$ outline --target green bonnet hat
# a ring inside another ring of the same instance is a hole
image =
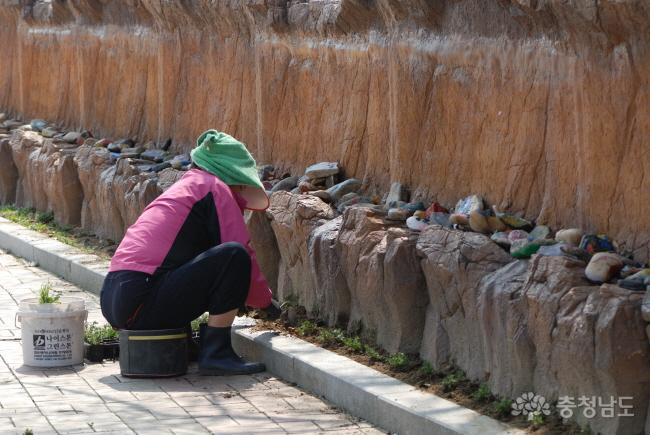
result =
[[[240,194],[247,202],[246,208],[252,210],[265,210],[269,205],[269,200],[257,171],[256,163],[244,144],[228,134],[214,130],[207,130],[197,140],[197,146],[191,152],[191,159],[200,168],[215,175],[226,184],[230,186],[238,185],[244,187]]]

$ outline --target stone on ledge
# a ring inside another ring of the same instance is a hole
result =
[[[296,176],[292,176],[281,180],[270,190],[273,192],[286,191],[290,191],[297,187],[300,177]]]
[[[407,190],[403,187],[401,183],[397,182],[393,182],[390,187],[390,190],[386,198],[385,203],[388,207],[392,203],[399,201],[408,201],[408,194]]]
[[[597,283],[604,283],[609,281],[616,276],[623,267],[624,264],[621,257],[618,254],[606,252],[599,252],[594,255],[585,270],[585,276],[591,281]]]
[[[568,229],[563,229],[556,232],[555,238],[557,241],[566,243],[573,246],[579,246],[581,240],[583,235],[583,230],[576,228],[572,228]]]
[[[334,202],[338,201],[345,195],[352,192],[356,192],[360,189],[362,185],[362,181],[352,178],[335,185],[327,190],[327,191]]]
[[[339,166],[337,162],[322,162],[310,166],[306,169],[305,174],[309,179],[323,178],[335,175],[339,173]]]
[[[477,195],[472,195],[464,198],[458,201],[454,210],[454,214],[462,214],[468,216],[474,211],[478,211],[483,210],[483,202],[482,198]]]

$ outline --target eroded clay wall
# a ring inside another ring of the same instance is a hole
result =
[[[509,0],[364,1],[356,0],[305,1],[262,0],[174,2],[158,0],[41,2],[0,0],[0,106],[11,113],[60,121],[72,128],[89,128],[97,134],[136,136],[141,140],[174,138],[177,147],[189,149],[199,132],[211,126],[230,132],[248,143],[260,161],[284,164],[298,170],[317,160],[340,160],[348,175],[364,178],[370,187],[384,188],[394,179],[409,185],[417,194],[448,204],[469,193],[483,194],[487,200],[558,228],[570,225],[607,233],[636,251],[637,259],[649,258],[650,204],[642,199],[650,186],[650,156],[647,138],[650,129],[648,31],[650,27],[650,6],[642,0],[611,1]]]

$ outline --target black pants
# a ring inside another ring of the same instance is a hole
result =
[[[105,279],[100,297],[102,313],[111,325],[117,328],[138,330],[180,328],[187,326],[191,321],[207,311],[211,314],[221,314],[242,307],[247,297],[250,284],[251,264],[250,256],[242,245],[235,243],[223,243],[204,252],[178,269],[153,275],[131,271],[120,271],[110,272]]]

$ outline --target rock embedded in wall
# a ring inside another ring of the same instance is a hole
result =
[[[182,178],[185,173],[184,171],[173,168],[168,168],[161,171],[158,175],[157,183],[162,193],[163,192],[170,188],[174,183]]]
[[[272,194],[270,200],[270,207],[267,212],[271,219],[271,226],[275,235],[280,252],[280,260],[278,273],[277,296],[282,301],[294,296],[310,312],[317,308],[314,286],[315,285],[310,272],[308,242],[310,235],[315,228],[334,218],[335,214],[331,207],[318,198],[307,195],[296,195],[288,192],[280,191]]]
[[[44,189],[39,189],[40,186],[33,186],[33,179],[29,175],[36,168],[29,168],[29,162],[31,153],[38,153],[43,144],[44,140],[42,136],[35,132],[15,130],[12,135],[10,142],[12,149],[13,160],[16,166],[19,177],[17,182],[16,197],[16,204],[18,207],[35,208],[39,205],[43,210],[47,205],[47,200]]]
[[[529,260],[514,260],[483,235],[432,227],[423,232],[418,241],[418,252],[423,258],[422,263],[430,298],[420,356],[438,368],[452,363],[460,368],[471,378],[488,384],[494,393],[507,397],[515,397],[530,390],[552,401],[563,395],[575,396],[632,397],[635,409],[644,409],[650,399],[650,391],[646,387],[650,374],[650,344],[643,334],[645,324],[640,310],[643,294],[607,284],[600,287],[590,286],[584,275],[585,262],[564,256],[534,256]],[[642,411],[633,418],[596,418],[588,420],[578,416],[578,421],[602,433],[639,433],[645,422],[646,412]]]
[[[81,219],[81,226],[99,237],[116,241],[122,239],[124,226],[111,186],[106,190],[105,185],[112,181],[116,168],[111,163],[110,152],[104,148],[83,145],[77,152],[74,160],[77,166],[78,174],[84,194],[83,199]]]
[[[13,160],[12,150],[9,136],[0,135],[0,204],[11,204],[15,202],[16,198],[16,193],[19,176],[17,169]]]
[[[553,387],[560,395],[598,397],[608,401],[610,397],[627,397],[624,404],[633,406],[635,416],[610,418],[599,415],[589,420],[579,413],[575,416],[581,425],[590,425],[594,432],[623,435],[643,432],[648,404],[650,399],[650,343],[643,334],[644,323],[640,310],[643,294],[606,284],[599,287],[575,287],[561,297],[555,323],[549,330],[551,334],[548,358],[550,362],[548,388]],[[536,386],[539,392],[544,390],[543,378]]]
[[[350,326],[357,324],[362,325],[362,335],[375,340],[381,347],[392,353],[399,352],[415,352],[419,349],[424,322],[424,313],[427,302],[427,298],[424,278],[415,254],[416,235],[403,228],[394,228],[393,224],[377,216],[368,205],[348,209],[343,215],[343,221],[336,244],[342,270],[345,277],[351,298],[350,315]]]
[[[142,173],[127,159],[118,159],[112,179],[100,177],[100,184],[99,189],[107,195],[114,194],[114,201],[120,214],[123,227],[122,233],[136,221],[146,206],[158,196],[162,191],[158,185],[158,181],[155,173]],[[119,229],[117,226],[114,230],[119,234]],[[111,240],[121,240],[122,236],[120,234],[119,238]]]
[[[83,200],[83,190],[78,176],[78,172],[74,160],[77,149],[76,147],[60,147],[54,143],[46,141],[46,143],[41,149],[38,159],[44,159],[43,187],[47,194],[48,201],[47,209],[53,212],[55,220],[61,224],[68,226],[79,226],[81,222],[81,211]]]
[[[275,298],[278,299],[278,275],[281,256],[271,224],[271,221],[266,212],[248,212],[246,215],[246,222],[249,233],[251,237],[251,246],[255,250],[257,261],[263,274],[267,280]]]
[[[473,378],[482,378],[485,374],[485,349],[481,343],[482,326],[478,320],[479,289],[482,281],[486,276],[514,261],[509,255],[486,236],[481,234],[447,229],[437,226],[432,226],[422,232],[417,243],[417,253],[422,258],[421,263],[429,296],[424,336],[420,353],[423,359],[431,361],[437,369],[454,361]]]
[[[336,245],[343,221],[343,216],[339,216],[315,228],[310,235],[308,248],[310,272],[313,276],[316,304],[319,318],[326,322],[330,326],[338,326],[347,325],[350,318],[351,296],[341,262],[340,255]]]

